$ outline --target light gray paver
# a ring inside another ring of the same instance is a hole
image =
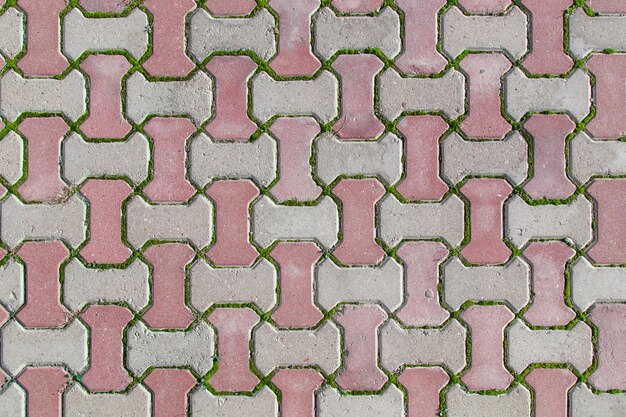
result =
[[[569,144],[570,148],[569,170],[570,175],[584,185],[592,176],[599,175],[607,175],[614,176],[626,174],[626,143],[620,141],[592,140],[586,133],[582,132],[572,139]]]
[[[15,8],[10,8],[0,15],[0,52],[10,58],[14,57],[21,51],[23,46],[24,26],[24,14]]]
[[[505,394],[493,395],[484,395],[466,392],[458,385],[453,385],[448,390],[446,394],[447,416],[452,417],[500,417],[504,416],[511,417],[527,417],[531,415],[531,398],[530,393],[523,385],[518,385],[509,392]]]
[[[582,257],[575,261],[571,267],[571,291],[572,301],[581,311],[585,311],[595,303],[600,302],[626,302],[626,269],[617,267],[594,267],[586,258]]]
[[[402,77],[394,68],[388,68],[379,76],[379,109],[382,116],[391,121],[397,119],[404,111],[423,111],[436,112],[441,111],[453,120],[465,112],[465,76],[455,69],[451,69],[440,78],[426,78]]]
[[[378,395],[350,396],[341,395],[336,389],[329,387],[323,390],[317,394],[317,412],[320,417],[356,416],[363,417],[399,417],[404,416],[403,393],[395,385],[390,385],[383,393]]]
[[[229,396],[218,396],[214,395],[202,387],[194,391],[190,395],[191,417],[233,417],[237,416],[256,417],[278,417],[278,401],[275,394],[268,388],[264,387],[252,396],[231,395]]]
[[[16,382],[12,382],[3,388],[0,392],[0,415],[15,417],[26,417],[26,393]]]
[[[11,258],[4,266],[0,267],[0,302],[10,312],[14,312],[22,306],[24,302],[24,266]]]
[[[621,15],[607,16],[588,16],[582,8],[576,8],[569,17],[569,32],[570,36],[569,51],[577,58],[581,58],[594,51],[602,51],[606,49],[622,50],[626,50],[626,16]]]
[[[135,386],[128,394],[121,394],[99,393],[93,394],[89,393],[81,386],[75,384],[67,390],[63,398],[63,407],[67,416],[78,417],[150,417],[152,412],[151,395],[149,391],[141,385]]]
[[[24,143],[21,137],[14,132],[9,131],[4,138],[0,139],[0,176],[4,178],[8,183],[13,184],[21,178],[23,173],[23,165]]]
[[[377,16],[337,16],[330,8],[324,7],[315,15],[313,24],[315,37],[314,42],[314,51],[326,61],[338,51],[345,49],[354,49],[377,48],[387,57],[392,58],[401,53],[400,19],[397,13],[390,7],[386,7]]]
[[[571,417],[619,417],[626,408],[626,393],[606,393],[594,394],[585,384],[578,384],[572,391],[570,395],[570,402],[569,402]]]

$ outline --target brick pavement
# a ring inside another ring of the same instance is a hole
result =
[[[626,409],[626,0],[0,0],[0,416],[71,417],[213,416],[274,417],[423,417],[625,417]]]

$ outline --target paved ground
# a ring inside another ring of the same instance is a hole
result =
[[[0,416],[193,417],[424,417],[625,417],[626,407],[626,53],[626,0],[0,0],[0,396]]]

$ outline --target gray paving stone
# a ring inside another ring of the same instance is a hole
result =
[[[150,296],[149,277],[149,271],[148,266],[137,259],[124,269],[107,269],[89,268],[83,265],[78,259],[74,258],[64,268],[63,301],[71,310],[78,311],[87,304],[107,302],[126,302],[134,311],[139,311],[148,304]]]
[[[91,177],[102,177],[125,176],[130,179],[132,183],[139,184],[147,178],[150,155],[150,148],[148,140],[141,133],[135,133],[125,141],[107,142],[87,142],[79,134],[73,133],[62,142],[62,153],[63,157],[62,174],[71,184],[79,184]]]
[[[26,417],[26,393],[16,382],[12,382],[4,387],[0,392],[0,415],[15,417]]]
[[[2,342],[0,346],[1,352],[0,356],[2,365],[11,375],[17,376],[25,366],[50,366],[63,364],[74,373],[80,373],[84,371],[88,363],[87,329],[79,320],[75,319],[62,329],[26,329],[13,318],[1,328],[0,333]]]
[[[374,395],[345,396],[332,387],[328,387],[317,394],[317,414],[321,417],[357,416],[362,417],[400,417],[405,415],[404,410],[404,397],[402,391],[392,384],[382,394]]]
[[[569,144],[570,151],[568,168],[570,176],[584,185],[592,176],[598,175],[615,176],[626,174],[626,143],[618,141],[592,140],[586,133],[581,132],[572,139]]]
[[[325,196],[314,206],[291,206],[277,205],[268,196],[261,196],[252,206],[252,234],[254,241],[263,247],[267,247],[276,240],[315,240],[325,247],[330,249],[336,243],[339,229],[339,221],[337,205],[330,197]]]
[[[262,312],[268,312],[276,305],[277,299],[276,290],[278,283],[278,274],[276,269],[268,260],[262,259],[250,268],[214,268],[201,259],[191,267],[189,274],[190,284],[190,302],[192,306],[201,312],[208,310],[213,304],[242,303],[254,303]]]
[[[329,7],[324,7],[313,17],[313,30],[315,35],[314,44],[314,51],[326,61],[338,51],[346,49],[353,50],[357,49],[376,48],[389,58],[393,58],[401,52],[400,19],[397,13],[389,7],[384,8],[377,16],[337,16]]]
[[[447,179],[454,185],[467,176],[482,176],[505,175],[515,184],[521,184],[527,177],[528,164],[527,143],[519,132],[511,132],[504,140],[492,141],[481,140],[477,141],[468,141],[461,138],[455,131],[442,141],[441,153],[443,177]]]
[[[594,394],[585,384],[579,384],[571,391],[569,404],[571,417],[620,417],[626,408],[626,393],[604,393]]]
[[[576,8],[569,17],[569,33],[570,37],[569,50],[575,58],[581,58],[594,51],[602,51],[606,49],[622,50],[626,50],[626,16],[621,15],[605,16],[588,16],[582,8]]]
[[[142,321],[138,321],[127,331],[126,366],[137,375],[141,375],[150,367],[189,366],[202,376],[212,368],[214,360],[213,358],[215,338],[215,333],[212,327],[205,321],[201,321],[188,331],[151,331]]]
[[[591,366],[593,361],[593,353],[592,330],[586,323],[579,321],[571,330],[531,330],[520,320],[516,318],[505,331],[508,342],[507,364],[513,371],[520,373],[529,365],[533,363],[545,363],[570,364],[581,373]]]
[[[0,52],[9,58],[13,58],[22,50],[24,34],[24,14],[15,8],[8,8],[4,13],[0,15]]]
[[[202,188],[216,178],[248,178],[255,179],[261,186],[266,187],[271,183],[276,176],[278,156],[278,147],[275,139],[266,134],[262,134],[259,138],[252,142],[221,142],[215,141],[205,134],[199,134],[191,140],[189,156],[189,171],[191,180]]]
[[[464,204],[457,196],[452,195],[440,203],[412,203],[406,204],[402,203],[394,196],[389,193],[379,204],[379,237],[389,246],[394,247],[404,239],[431,239],[442,238],[453,246],[459,246],[464,236]]]
[[[99,393],[93,394],[89,393],[81,386],[75,384],[65,392],[63,399],[63,407],[66,415],[73,417],[151,417],[152,405],[151,395],[149,391],[141,385],[135,386],[129,393],[123,394]]]
[[[404,365],[444,365],[455,374],[459,372],[466,366],[466,355],[465,351],[466,337],[466,330],[457,320],[451,319],[442,329],[404,329],[396,320],[390,320],[380,328],[380,362],[383,368],[390,372],[394,372]]]
[[[515,59],[521,58],[527,51],[527,16],[517,7],[513,7],[503,16],[464,15],[458,7],[451,7],[442,16],[442,49],[450,57],[454,59],[466,50],[495,51],[502,51],[506,52]]]
[[[451,119],[455,119],[465,112],[465,76],[455,69],[451,69],[440,78],[428,78],[402,77],[394,68],[389,68],[380,75],[378,84],[379,92],[379,110],[382,116],[391,121],[396,119],[404,112],[426,111],[431,112],[442,112]]]
[[[262,323],[259,327],[254,330],[254,352],[253,361],[257,368],[263,375],[267,375],[276,368],[290,366],[317,366],[327,374],[334,372],[340,365],[341,361],[340,338],[340,331],[332,321],[327,321],[315,330],[280,330],[266,322]]]
[[[70,120],[75,121],[86,112],[86,90],[85,79],[79,71],[73,70],[62,79],[43,79],[23,78],[11,69],[0,80],[0,113],[10,121],[15,121],[23,112],[42,113],[54,113],[65,114]]]
[[[317,303],[326,310],[330,310],[339,303],[346,302],[380,303],[390,311],[398,309],[403,303],[404,286],[403,269],[394,259],[388,258],[384,263],[376,267],[339,267],[330,259],[326,259],[316,267],[315,290]]]
[[[9,259],[7,263],[0,268],[0,303],[10,312],[15,312],[23,305],[25,293],[24,276],[24,266],[13,259]]]
[[[520,258],[515,257],[505,266],[479,266],[465,267],[458,258],[451,258],[443,267],[441,278],[444,286],[443,299],[453,310],[458,310],[465,301],[506,301],[513,307],[514,311],[518,311],[530,301],[530,266]]]
[[[5,180],[11,184],[15,183],[22,177],[23,171],[24,140],[14,132],[10,130],[4,138],[0,139],[0,174]]]
[[[76,59],[86,51],[101,51],[124,50],[129,52],[134,58],[138,59],[146,52],[148,45],[149,24],[146,14],[137,7],[127,17],[101,18],[86,18],[79,9],[74,8],[64,17],[63,32],[63,52],[72,59]]]
[[[72,194],[66,201],[56,204],[23,204],[13,195],[9,195],[0,205],[0,217],[2,221],[1,235],[2,241],[13,248],[25,240],[62,240],[74,248],[78,247],[85,239],[86,202],[76,194]]]
[[[198,71],[190,79],[182,81],[149,81],[140,73],[133,74],[126,80],[126,114],[134,123],[141,123],[148,115],[169,116],[188,116],[198,125],[209,119],[212,114],[213,92],[213,83],[210,77],[202,71]]]
[[[574,262],[571,267],[571,291],[572,301],[581,311],[585,311],[595,303],[600,302],[626,302],[626,269],[617,267],[594,267],[586,258],[581,257]]]
[[[252,78],[252,114],[259,120],[264,123],[276,115],[287,115],[314,116],[324,123],[329,122],[338,116],[339,87],[337,78],[330,71],[322,71],[314,80],[276,81],[265,72],[261,72]]]
[[[216,51],[229,51],[250,50],[266,61],[275,54],[277,49],[274,30],[276,26],[275,19],[267,9],[260,9],[254,16],[247,18],[214,18],[206,10],[198,9],[190,19],[189,38],[189,50],[191,54],[201,61]]]
[[[485,395],[465,392],[460,386],[455,384],[449,388],[446,394],[447,416],[452,417],[500,417],[504,416],[511,417],[527,417],[531,415],[531,398],[530,393],[523,385],[518,385],[506,394],[492,395]]]
[[[190,394],[190,408],[192,417],[233,417],[237,416],[256,417],[279,417],[279,408],[278,401],[275,394],[268,388],[264,387],[252,396],[231,395],[227,396],[222,395],[218,396],[214,395],[201,386]]]
[[[591,103],[591,85],[589,75],[581,69],[577,69],[567,78],[529,78],[518,68],[514,68],[505,78],[504,82],[506,107],[506,111],[514,121],[519,121],[528,112],[535,113],[547,111],[560,112],[566,112],[579,121],[589,114]]]
[[[341,140],[332,134],[323,134],[315,142],[316,161],[315,168],[317,177],[325,184],[329,184],[341,175],[353,176],[358,175],[366,175],[377,176],[383,179],[389,184],[393,184],[400,180],[403,169],[402,163],[403,143],[395,134],[389,133],[377,141],[349,141]]]

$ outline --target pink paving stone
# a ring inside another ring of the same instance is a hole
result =
[[[501,114],[501,99],[500,94],[502,86],[501,78],[511,67],[511,63],[504,54],[492,53],[484,54],[468,54],[460,63],[460,67],[468,74],[469,98],[469,115],[461,124],[461,128],[469,138],[502,139],[511,129],[510,125]]]
[[[346,13],[365,14],[377,11],[382,6],[383,0],[333,0],[331,4],[337,10],[342,13]]]
[[[270,131],[278,141],[279,147],[279,180],[271,189],[272,195],[281,203],[289,200],[304,201],[314,200],[321,194],[322,188],[315,183],[312,177],[310,161],[313,141],[320,131],[319,125],[315,119],[310,117],[293,117],[291,118],[280,118],[271,126]]]
[[[396,3],[404,13],[405,18],[404,45],[404,51],[395,63],[398,69],[409,74],[428,74],[437,73],[443,70],[447,64],[447,60],[437,51],[438,33],[438,11],[446,4],[446,0],[396,0]]]
[[[408,410],[407,417],[437,416],[440,412],[439,392],[448,384],[449,376],[442,368],[436,367],[425,367],[423,368],[406,368],[398,377],[398,381],[406,388],[407,394]]]
[[[459,4],[467,11],[471,13],[476,13],[485,14],[502,12],[504,10],[511,4],[511,0],[459,0]]]
[[[320,0],[301,0],[297,1],[289,0],[271,0],[269,4],[278,14],[278,54],[269,62],[269,66],[280,76],[286,77],[295,76],[311,76],[320,68],[321,64],[318,58],[313,54],[311,44],[311,17],[320,5]]]
[[[406,301],[403,307],[395,314],[405,325],[418,327],[431,326],[439,326],[449,317],[449,313],[440,306],[438,287],[439,281],[439,266],[449,253],[445,245],[439,242],[406,242],[397,250],[397,255],[404,263],[406,282],[406,287],[405,291]]]
[[[471,366],[461,379],[470,390],[505,390],[514,378],[504,366],[504,329],[508,323],[514,319],[514,314],[506,307],[502,305],[485,306],[481,305],[474,305],[467,308],[460,316],[471,328],[472,343]]]
[[[64,327],[71,317],[71,313],[61,304],[60,299],[61,285],[59,279],[59,270],[61,265],[69,256],[69,252],[61,241],[46,241],[44,242],[27,242],[23,244],[16,254],[25,263],[25,285],[26,303],[16,316],[25,328],[59,328]]]
[[[97,12],[118,13],[124,10],[128,5],[130,1],[128,0],[79,0],[79,4],[88,12]]]
[[[552,242],[533,242],[523,251],[524,255],[529,261],[532,267],[533,291],[533,303],[523,316],[532,326],[553,326],[566,325],[576,316],[575,312],[565,304],[565,271],[566,263],[575,255],[575,251],[566,244],[559,241]]]
[[[523,65],[529,72],[537,74],[564,74],[573,67],[573,59],[564,52],[564,11],[572,5],[572,0],[558,0],[547,2],[543,0],[523,0],[523,4],[530,12],[532,16],[532,47],[529,54],[523,61]]]
[[[225,180],[213,182],[206,190],[207,196],[211,198],[215,205],[215,243],[207,252],[208,259],[218,266],[251,266],[259,254],[249,241],[250,225],[249,207],[252,201],[259,195],[259,190],[251,180]]]
[[[25,136],[28,146],[28,175],[26,181],[18,187],[19,194],[27,201],[35,201],[52,202],[61,198],[67,185],[61,178],[59,165],[60,157],[60,144],[69,127],[61,117],[47,117],[45,118],[26,118],[19,126],[19,131]]]
[[[196,379],[189,370],[179,369],[155,369],[145,378],[143,382],[153,393],[153,417],[165,417],[184,416],[187,414],[188,402],[188,394],[197,383]]]
[[[396,190],[405,198],[409,200],[441,200],[448,189],[447,184],[441,179],[439,159],[440,154],[439,139],[449,127],[440,116],[421,115],[419,116],[406,116],[397,124],[397,129],[405,138],[405,178],[396,186]]]
[[[377,73],[382,70],[383,64],[377,56],[368,54],[354,54],[341,55],[333,62],[332,66],[339,75],[341,83],[341,101],[342,115],[333,127],[339,137],[345,139],[374,139],[384,132],[385,127],[374,113],[374,80]]]
[[[598,367],[590,376],[589,381],[596,389],[603,390],[610,390],[615,389],[622,390],[626,390],[626,329],[623,324],[626,320],[626,304],[597,304],[592,309],[589,315],[590,320],[598,327],[598,342],[596,351],[598,360]]]
[[[62,396],[70,381],[69,376],[63,368],[49,367],[36,368],[34,367],[27,367],[17,379],[24,388],[27,393],[27,408],[29,417],[49,417],[62,415]]]
[[[127,308],[113,305],[92,305],[79,316],[90,328],[90,366],[80,381],[92,392],[120,391],[125,389],[132,380],[128,373],[123,367],[124,359],[123,332],[128,323],[133,319],[133,315]]]
[[[195,258],[195,253],[187,244],[179,243],[170,243],[152,246],[144,252],[144,256],[153,268],[152,275],[153,283],[152,287],[153,295],[153,302],[149,309],[144,313],[142,318],[150,327],[160,329],[185,329],[193,322],[194,316],[190,309],[185,303],[185,267]]]
[[[216,328],[218,336],[217,343],[217,352],[219,356],[219,364],[217,372],[210,378],[209,383],[215,390],[225,392],[235,392],[252,391],[259,382],[258,378],[250,369],[250,344],[252,329],[259,321],[259,317],[251,308],[218,308],[211,313],[208,319],[211,324]]]
[[[532,199],[567,199],[577,188],[567,177],[565,156],[566,138],[577,126],[568,116],[555,114],[549,115],[535,114],[524,124],[524,128],[533,136],[533,177],[524,185],[524,189]]]
[[[512,188],[506,180],[500,179],[482,178],[468,180],[460,190],[470,201],[470,222],[471,227],[470,234],[471,239],[468,245],[463,248],[461,253],[469,262],[477,264],[501,264],[507,262],[512,252],[503,242],[504,223],[503,218],[503,204],[512,192]]]
[[[206,0],[206,8],[215,16],[241,16],[250,14],[253,11],[257,4],[255,0],[230,0],[226,1],[222,0]]]
[[[43,2],[39,0],[19,0],[17,5],[27,13],[27,26],[26,30],[27,36],[26,54],[19,60],[18,65],[26,75],[53,76],[61,73],[68,65],[68,60],[60,53],[60,29],[59,14],[67,5],[67,0],[50,0]]]
[[[626,91],[624,87],[626,80],[626,54],[595,54],[587,62],[587,68],[592,72],[596,79],[594,100],[596,105],[596,116],[587,124],[587,129],[596,139],[607,139],[620,138],[626,135]]]
[[[335,380],[342,389],[349,391],[372,391],[381,390],[388,378],[379,368],[377,362],[379,355],[379,348],[378,329],[387,318],[385,311],[377,305],[347,305],[335,316],[335,320],[343,327],[344,366]]]
[[[196,8],[195,0],[144,0],[143,4],[151,13],[153,17],[152,30],[152,36],[153,54],[144,62],[143,66],[148,73],[153,76],[160,76],[183,77],[196,67],[185,52],[186,47],[185,30],[185,16]]]
[[[121,241],[122,221],[122,202],[132,194],[133,190],[124,180],[112,180],[90,179],[85,182],[80,191],[89,201],[89,241],[80,252],[81,256],[89,263],[106,264],[119,264],[124,262],[132,255],[132,251]]]
[[[597,241],[587,254],[596,264],[626,264],[626,222],[623,217],[626,212],[626,179],[602,179],[596,180],[589,186],[588,192],[596,201],[596,235]]]
[[[125,120],[122,114],[121,89],[122,78],[132,66],[123,55],[89,55],[81,64],[81,69],[89,76],[89,116],[80,126],[81,131],[90,138],[124,138],[131,129],[131,125]]]
[[[214,140],[228,140],[247,141],[257,128],[248,115],[248,81],[257,68],[256,64],[249,56],[216,56],[205,66],[215,79],[214,99],[215,103],[215,116],[207,126],[206,131]]]
[[[300,328],[307,328],[315,326],[324,316],[318,307],[314,305],[313,283],[314,279],[314,266],[321,257],[321,251],[314,242],[279,242],[269,254],[279,264],[280,300],[279,307],[272,313],[272,318],[279,327]]]
[[[340,243],[333,251],[333,255],[341,262],[348,265],[375,265],[384,259],[385,253],[376,241],[376,224],[375,220],[376,204],[385,194],[385,187],[376,179],[342,179],[334,187],[333,192],[342,202],[342,239]]]
[[[173,203],[184,203],[195,193],[195,189],[186,177],[186,167],[185,163],[187,158],[186,145],[188,139],[196,129],[189,119],[183,118],[168,118],[154,117],[144,127],[145,132],[153,139],[153,157],[154,175],[152,180],[144,189],[144,194],[154,202]]]
[[[526,382],[530,385],[534,392],[535,406],[535,417],[568,417],[568,391],[573,387],[577,380],[576,376],[569,369],[555,369],[535,368],[526,377]]]
[[[272,382],[281,392],[281,416],[288,417],[313,417],[316,415],[315,410],[315,393],[321,386],[324,380],[318,371],[311,369],[281,369],[273,377]]]
[[[602,13],[626,13],[626,3],[622,0],[586,0],[586,5],[594,10],[594,11]]]

